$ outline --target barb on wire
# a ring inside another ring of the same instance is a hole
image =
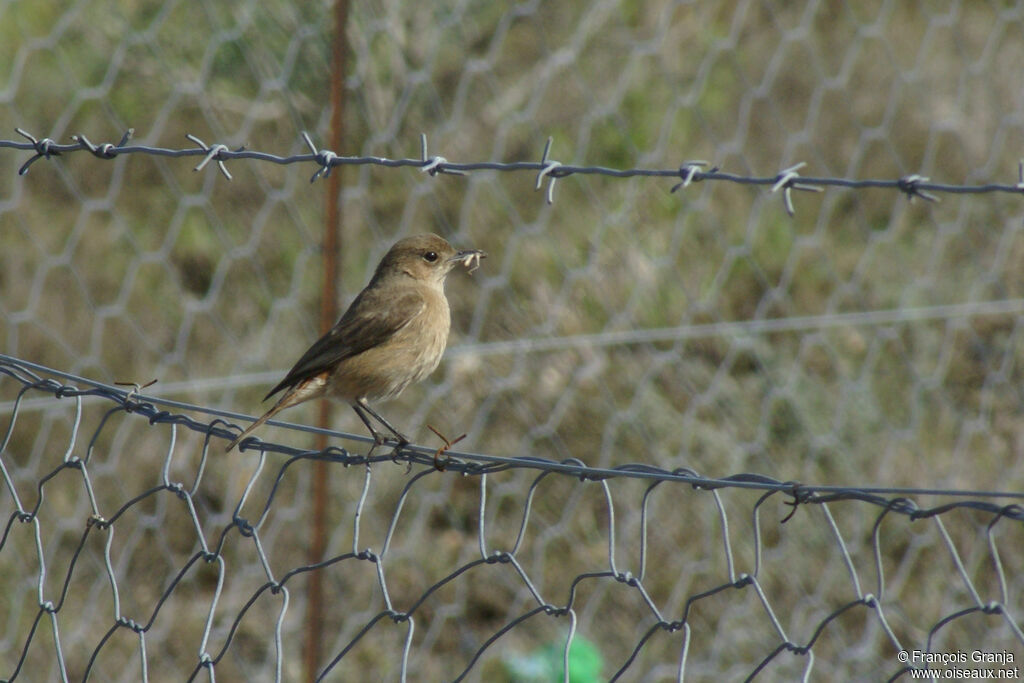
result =
[[[939,197],[922,189],[922,185],[927,184],[930,180],[930,178],[915,174],[900,178],[898,182],[900,190],[905,193],[911,203],[915,197],[920,197],[925,200],[931,202],[939,202]]]
[[[116,145],[109,143],[103,143],[99,145],[94,145],[84,134],[72,135],[71,139],[79,143],[86,149],[95,156],[102,159],[114,159],[118,154],[117,150],[125,145],[134,136],[134,128],[129,128],[124,134],[121,139]]]
[[[19,168],[18,175],[22,176],[26,175],[30,167],[33,163],[41,158],[50,159],[51,156],[59,156],[62,152],[56,148],[56,143],[49,138],[45,138],[38,140],[32,135],[19,127],[14,130],[19,134],[28,139],[37,154],[29,159]]]
[[[563,166],[560,162],[548,159],[553,142],[553,137],[548,137],[542,154],[541,163],[542,168],[538,172],[535,189],[540,190],[545,176],[549,176],[549,182],[546,193],[546,201],[549,205],[553,204],[553,194],[556,180],[560,177],[555,170]]]
[[[679,172],[682,181],[676,184],[671,188],[670,193],[674,193],[678,190],[688,188],[692,183],[702,181],[706,174],[700,169],[709,165],[709,161],[699,160],[691,160],[680,165]],[[707,173],[713,174],[719,171],[719,167],[713,167]]]
[[[217,143],[209,147],[199,138],[191,134],[186,134],[187,138],[198,145],[206,154],[202,161],[192,170],[196,171],[200,171],[212,160],[216,160],[219,168],[223,175],[229,180],[233,179],[224,162],[223,153],[230,151],[226,145]],[[244,146],[235,151],[244,151]]]
[[[791,194],[792,190],[819,192],[823,192],[825,188],[809,184],[798,182],[799,175],[798,170],[806,166],[806,162],[801,162],[780,172],[775,183],[771,188],[771,192],[774,193],[781,189],[783,190],[783,199],[785,208],[787,212],[791,217],[795,215],[795,209],[792,200]]]
[[[328,178],[338,157],[336,153],[330,150],[319,150],[313,142],[310,135],[304,130],[301,135],[320,167],[310,178],[310,183],[315,182],[319,177]]]
[[[438,173],[454,175],[466,175],[465,171],[447,168],[448,160],[442,156],[438,156],[430,157],[428,154],[427,135],[421,132],[421,160],[423,164],[420,170],[432,176],[438,175]]]
[[[142,385],[134,382],[129,382],[115,381],[114,384],[118,386],[132,387],[132,390],[127,393],[124,397],[124,405],[126,410],[130,412],[137,396],[144,389],[154,385],[159,381],[155,378]]]
[[[450,456],[445,458],[442,462],[441,456],[447,453],[453,446],[466,438],[467,434],[464,433],[450,441],[446,436],[444,436],[441,432],[431,425],[427,424],[428,429],[431,431],[443,441],[443,446],[437,449],[434,456],[434,467],[439,471],[443,471],[446,469]]]
[[[805,490],[799,482],[786,482],[792,486],[788,493],[793,498],[784,504],[791,507],[790,511],[779,523],[784,524],[794,517],[800,505],[809,503],[814,501],[814,494],[812,490]]]

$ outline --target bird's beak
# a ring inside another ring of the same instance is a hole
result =
[[[480,260],[487,257],[486,251],[470,249],[458,251],[455,256],[451,257],[449,260],[450,263],[462,263],[471,273],[478,268]]]

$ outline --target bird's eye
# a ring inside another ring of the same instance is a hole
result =
[[[429,251],[423,254],[423,258],[428,262],[433,263],[438,260],[438,254],[433,251]]]

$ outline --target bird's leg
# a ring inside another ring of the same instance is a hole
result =
[[[366,414],[375,418],[378,422],[389,430],[397,439],[399,448],[411,443],[410,439],[400,432],[385,419],[371,408],[365,399],[359,399],[352,405],[364,423],[371,432],[378,443],[383,443],[384,439],[372,426]]]
[[[370,432],[374,441],[374,446],[381,446],[385,441],[385,439],[373,426],[367,415],[362,410],[360,404],[356,403],[352,404],[353,409]]]
[[[352,406],[360,416],[364,423],[374,436],[376,446],[384,443],[384,439],[371,425],[370,421],[366,415],[367,413],[393,433],[397,440],[397,442],[391,454],[393,461],[397,463],[400,452],[403,447],[411,442],[409,439],[369,406],[365,399],[361,398]],[[411,469],[412,461],[410,460],[408,464],[407,473]]]

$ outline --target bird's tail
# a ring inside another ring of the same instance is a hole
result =
[[[228,445],[225,452],[229,452],[248,435],[282,410],[303,402],[323,395],[325,391],[325,377],[319,375],[304,380],[287,390],[277,403],[233,440]]]
[[[235,446],[239,443],[253,431],[262,425],[268,420],[285,407],[280,402],[264,414],[247,428],[227,446],[225,452],[229,452],[233,450]]]

